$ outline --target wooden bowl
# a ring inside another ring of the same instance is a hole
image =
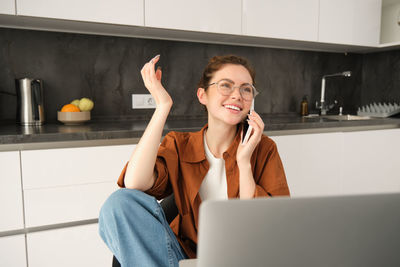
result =
[[[77,125],[82,124],[87,121],[90,120],[90,111],[78,112],[64,112],[58,111],[58,120],[67,125]]]

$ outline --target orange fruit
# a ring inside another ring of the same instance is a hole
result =
[[[71,104],[67,104],[63,106],[61,110],[61,112],[80,112],[80,109],[75,105]]]

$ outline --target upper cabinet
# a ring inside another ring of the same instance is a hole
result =
[[[61,0],[37,0],[33,1],[29,0],[17,0],[17,14],[27,16],[41,17],[61,19],[83,21],[129,25],[136,25],[143,26],[144,24],[143,0],[116,0],[112,1],[104,0],[71,0],[67,1]]]
[[[319,29],[319,42],[368,46],[376,46],[379,44],[380,34],[381,8],[382,0],[320,0]]]
[[[380,42],[381,44],[392,43],[400,42],[400,0],[382,0],[382,8],[381,31],[381,37]]]
[[[361,52],[380,48],[382,1],[384,2],[384,18],[396,16],[397,23],[400,10],[400,0],[232,0],[167,0],[68,0],[0,0],[0,25],[10,27],[86,33],[104,35],[127,36],[157,39],[182,40],[198,42],[267,47],[272,47],[337,52]],[[396,32],[388,35],[397,35],[400,41],[399,27],[391,24],[383,30],[382,37],[392,30]],[[391,9],[385,8],[388,4],[397,8],[395,12]],[[16,14],[17,16],[1,15],[3,14]]]
[[[212,0],[205,0],[201,1],[195,0],[171,0],[167,1],[163,0],[145,0],[145,26],[150,27],[170,29],[217,33],[236,34],[241,34],[241,12],[242,8],[241,4],[242,0],[220,0],[216,1]]]
[[[243,34],[246,35],[263,37],[287,39],[310,41],[317,41],[318,34],[319,0],[304,0],[300,1],[296,0],[282,0],[278,1],[274,0],[243,0]]]
[[[1,0],[0,3],[0,14],[6,14],[15,15],[15,0]]]
[[[346,45],[367,46],[376,46],[379,44],[381,9],[381,0],[304,0],[300,1],[292,0],[243,0],[243,34],[252,36],[305,41]]]

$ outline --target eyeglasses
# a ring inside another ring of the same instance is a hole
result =
[[[230,80],[224,79],[210,84],[207,86],[209,87],[215,84],[217,85],[218,92],[225,96],[229,96],[233,92],[235,88],[239,88],[239,91],[242,98],[246,100],[253,100],[254,97],[259,94],[259,93],[253,85],[248,83],[243,84],[239,86],[234,86],[234,82]]]

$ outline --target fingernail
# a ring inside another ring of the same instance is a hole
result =
[[[155,56],[154,59],[156,59],[160,57],[160,54],[159,54]]]

